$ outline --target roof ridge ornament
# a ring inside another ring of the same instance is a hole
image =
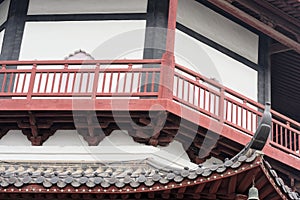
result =
[[[77,50],[73,53],[68,55],[68,56],[63,59],[67,60],[95,60],[95,59],[92,55],[81,49],[80,49],[78,50]]]

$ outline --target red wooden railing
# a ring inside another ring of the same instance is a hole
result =
[[[40,97],[60,97],[89,96],[96,98],[101,97],[124,96],[129,97],[152,96],[157,96],[158,92],[158,83],[157,79],[160,73],[160,67],[145,68],[141,68],[141,66],[160,64],[162,60],[127,60],[111,61],[107,60],[97,61],[76,61],[54,61],[14,62],[12,61],[3,63],[0,72],[3,80],[0,86],[1,89],[0,94],[3,97],[14,97],[30,99]],[[19,69],[11,69],[13,66]]]
[[[206,114],[230,126],[250,135],[253,135],[256,129],[263,110],[264,106],[222,85],[215,81],[202,76],[195,72],[180,65],[176,64],[174,82],[173,99],[191,108]],[[300,156],[299,149],[300,151],[300,123],[293,120],[271,109],[272,117],[272,133],[270,137],[270,144],[273,146],[293,155]]]
[[[74,96],[81,96],[93,98],[110,97],[129,97],[137,98],[141,97],[156,98],[167,98],[161,95],[164,89],[173,91],[173,100],[203,114],[207,115],[247,134],[252,135],[255,131],[264,106],[220,84],[178,64],[173,67],[174,76],[170,76],[169,71],[162,71],[165,64],[163,59],[151,60],[102,60],[78,61],[74,60],[54,61],[1,61],[0,75],[3,79],[0,82],[0,98],[6,97],[15,98],[23,98],[29,100],[33,98],[71,98]],[[272,110],[273,122],[273,129],[270,139],[271,145],[293,155],[300,157],[299,151],[300,145],[300,124]],[[173,88],[159,87],[166,82],[165,77],[170,77],[168,87]]]

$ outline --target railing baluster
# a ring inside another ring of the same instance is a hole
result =
[[[151,92],[154,92],[155,78],[156,75],[155,72],[152,72],[152,77],[151,88]]]
[[[23,77],[23,81],[22,86],[21,93],[26,93],[24,91],[26,79],[27,73],[25,72]]]
[[[89,86],[91,73],[90,70],[87,75],[88,77],[87,78],[85,92],[88,93],[89,91]]]
[[[58,93],[61,93],[62,82],[63,78],[63,72],[60,72],[59,80],[58,87],[58,91],[57,89]]]
[[[20,73],[16,73],[16,82],[15,86],[14,93],[18,93],[18,89],[20,76]]]
[[[144,88],[144,92],[147,92],[148,76],[148,72],[146,72],[145,75],[145,81],[143,86]]]
[[[79,74],[80,76],[79,84],[78,93],[81,93],[82,88],[82,84],[84,77],[84,72],[81,71]]]
[[[109,87],[109,91],[107,92],[111,93],[112,89],[112,85],[113,75],[115,74],[111,73],[110,74],[110,78]]]
[[[70,72],[65,73],[67,74],[66,80],[65,83],[65,88],[64,92],[67,93],[68,93],[69,82]]]
[[[177,85],[176,92],[176,96],[179,96],[179,82],[180,78],[178,76],[177,78]]]
[[[12,88],[14,76],[15,73],[14,72],[12,73],[11,74],[8,87],[8,92],[10,93],[12,90]]]
[[[138,72],[138,77],[137,81],[138,79],[137,88],[137,92],[140,93],[140,88],[141,90],[140,86],[141,82],[141,72]]]
[[[219,119],[222,124],[224,121],[224,108],[225,104],[224,106],[225,95],[225,91],[223,87],[222,87],[220,91],[219,104]]]
[[[49,76],[49,72],[47,72],[46,75],[46,80],[44,89],[43,93],[46,93],[47,92],[48,82]]]
[[[75,85],[77,76],[77,71],[74,72],[74,73],[72,85],[72,90],[70,91],[74,94]]]
[[[192,104],[195,105],[195,98],[196,88],[195,90],[196,87],[194,83],[193,85],[193,91],[192,100]]]
[[[297,139],[296,134],[297,133],[293,132],[293,137],[294,135],[293,140],[293,147],[294,145],[293,151],[296,151],[297,149],[297,144],[296,146],[297,142],[296,143]]]
[[[5,71],[2,84],[1,92],[4,92],[6,84],[6,80],[7,74]]]
[[[43,73],[41,72],[39,73],[40,77],[39,75],[39,81],[37,91],[37,93],[40,93],[41,91],[41,84],[43,77]]]
[[[120,76],[120,72],[118,72],[117,79],[116,89],[116,93],[118,93],[119,89]]]
[[[53,93],[54,89],[56,76],[56,72],[54,72],[53,75],[52,84],[51,89],[51,93]]]

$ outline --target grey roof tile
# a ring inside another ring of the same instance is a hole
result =
[[[250,155],[241,155],[237,158],[233,159],[226,159],[225,162],[214,163],[204,163],[193,169],[186,167],[182,169],[176,168],[160,168],[161,165],[157,162],[153,165],[153,159],[149,159],[143,160],[122,162],[93,163],[86,164],[76,163],[67,163],[67,167],[65,163],[44,163],[34,164],[19,163],[19,165],[11,165],[8,163],[0,163],[0,183],[1,187],[5,187],[12,185],[19,188],[27,184],[40,184],[47,188],[54,186],[61,188],[71,185],[75,188],[82,186],[86,186],[89,188],[100,186],[103,188],[109,188],[110,186],[114,186],[118,188],[122,188],[128,185],[133,188],[136,188],[142,185],[150,187],[156,183],[165,184],[172,182],[180,183],[186,179],[193,180],[199,177],[208,177],[212,174],[225,172],[226,170],[239,168],[244,163],[250,163],[254,161],[258,154],[254,153]],[[265,161],[265,165],[269,171],[275,182],[281,189],[285,193],[292,199],[299,199],[299,194],[294,192],[284,184],[283,180],[279,178],[275,170]]]

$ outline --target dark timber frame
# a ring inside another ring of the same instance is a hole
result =
[[[271,73],[270,56],[269,52],[270,42],[270,38],[264,34],[260,34],[259,41],[259,57],[258,61],[259,65],[258,72],[258,102],[261,103],[267,102],[271,102]]]
[[[18,60],[19,56],[20,49],[22,41],[23,34],[25,23],[25,17],[27,13],[28,6],[29,0],[23,0],[21,4],[20,1],[15,0],[11,0],[9,8],[8,16],[7,20],[5,24],[5,31],[0,59],[1,60]]]

